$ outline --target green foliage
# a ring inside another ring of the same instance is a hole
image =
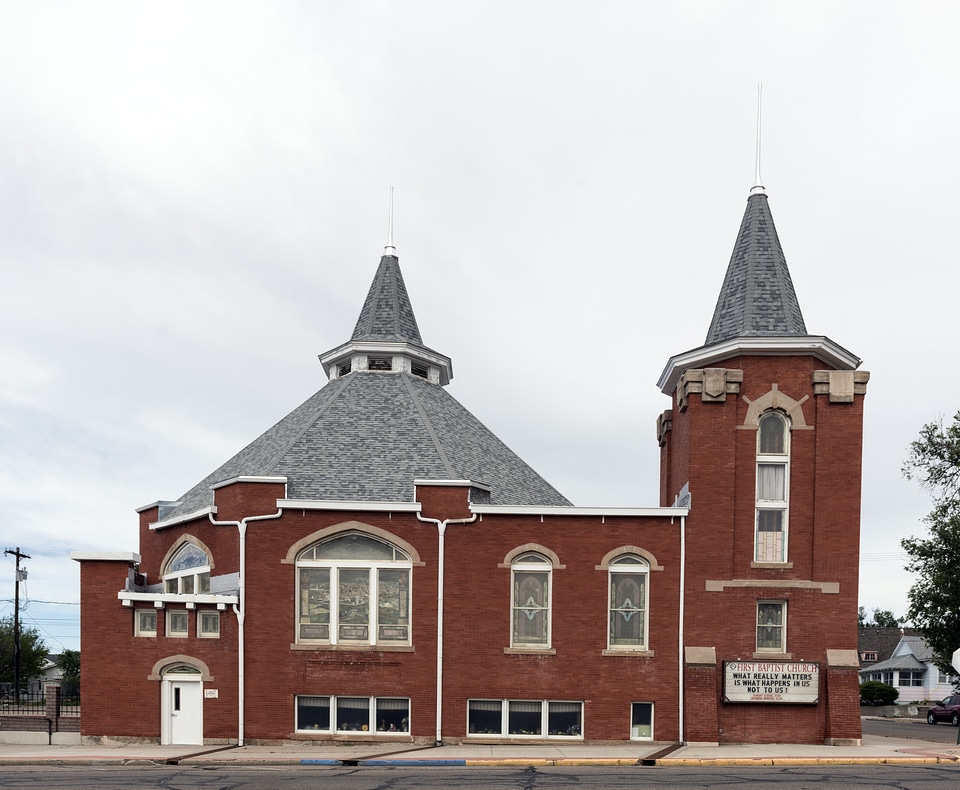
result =
[[[36,628],[25,626],[21,622],[20,627],[20,674],[21,684],[25,684],[27,680],[40,674],[49,651]],[[15,646],[13,617],[0,618],[0,682],[15,682]]]
[[[62,680],[68,684],[75,685],[80,683],[80,655],[79,651],[64,649],[59,658],[58,663],[60,668]]]
[[[891,611],[887,610],[874,609],[872,617],[873,621],[872,625],[876,627],[893,628],[898,627],[903,622],[903,618],[897,618]]]
[[[871,704],[884,705],[893,704],[899,696],[899,691],[895,688],[879,681],[868,681],[860,684],[860,695],[861,699]]]
[[[864,606],[858,606],[858,627],[882,627],[886,628],[891,627],[899,627],[902,623],[906,622],[906,618],[897,618],[891,611],[874,608],[869,620]]]
[[[933,650],[935,662],[941,671],[955,673],[951,666],[952,653],[960,646],[960,520],[960,411],[946,427],[942,421],[924,426],[917,441],[913,442],[902,472],[909,479],[917,479],[933,496],[934,508],[925,520],[929,531],[926,538],[910,537],[902,540],[901,545],[910,558],[905,568],[917,577],[908,595],[909,606],[907,617],[921,632]]]

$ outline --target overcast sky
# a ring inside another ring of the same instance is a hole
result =
[[[425,343],[454,360],[450,392],[576,505],[655,506],[659,487],[655,417],[671,403],[655,386],[667,358],[703,343],[754,175],[757,82],[763,82],[763,179],[809,332],[826,335],[861,357],[872,375],[866,402],[860,602],[903,615],[911,579],[903,569],[900,537],[921,532],[930,501],[899,469],[922,424],[960,410],[956,331],[960,269],[956,262],[960,49],[956,44],[960,6],[949,2],[356,2],[0,2],[0,542],[29,553],[25,617],[55,650],[78,647],[79,572],[70,550],[137,551],[137,506],[180,495],[326,383],[316,356],[348,340],[385,243],[389,186],[396,186],[395,243]],[[12,613],[14,561],[8,556],[0,569],[0,616]]]

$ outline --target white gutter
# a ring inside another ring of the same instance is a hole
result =
[[[474,522],[478,518],[476,513],[470,518],[441,520],[423,517],[418,510],[417,515],[418,520],[436,524],[438,528],[438,606],[437,641],[436,698],[436,724],[435,741],[438,746],[442,744],[443,660],[444,591],[444,563],[445,535],[446,527],[450,524],[465,524]]]
[[[234,604],[233,608],[238,621],[238,746],[244,746],[244,730],[245,722],[244,715],[245,695],[244,691],[245,675],[245,650],[244,633],[245,601],[246,531],[248,523],[258,521],[274,519],[280,517],[283,513],[282,508],[278,508],[277,513],[269,515],[247,517],[239,521],[219,521],[215,520],[212,513],[208,514],[211,523],[218,526],[237,526],[239,533],[239,605]]]

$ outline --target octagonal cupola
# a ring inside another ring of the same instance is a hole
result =
[[[392,229],[385,250],[349,341],[323,354],[319,358],[329,379],[333,380],[354,373],[407,373],[442,386],[448,384],[452,377],[452,362],[449,358],[427,347],[423,343],[412,306],[406,290],[392,238]]]

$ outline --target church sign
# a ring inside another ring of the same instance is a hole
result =
[[[812,704],[818,702],[820,670],[819,663],[767,661],[724,661],[724,702],[746,702]]]

